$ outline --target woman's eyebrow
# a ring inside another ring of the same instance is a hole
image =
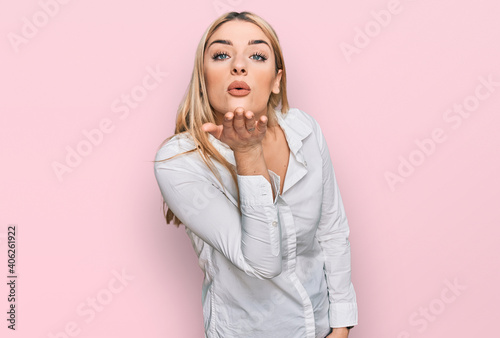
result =
[[[210,44],[207,48],[208,49],[211,45],[215,43],[219,43],[233,46],[232,42],[229,40],[224,40],[218,39],[220,40],[215,40],[212,42]],[[266,44],[271,50],[271,48],[267,42],[263,40],[249,40],[248,43],[248,45],[261,44]]]

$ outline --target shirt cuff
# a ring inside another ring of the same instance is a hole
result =
[[[271,180],[271,185],[263,175],[237,175],[238,184],[240,193],[240,203],[247,205],[264,205],[275,204],[279,193],[280,181],[280,176],[268,169]],[[273,193],[274,191],[275,198],[273,202]]]
[[[329,321],[330,327],[335,328],[346,327],[350,327],[354,326],[358,324],[358,316],[357,303],[331,303],[329,309]]]

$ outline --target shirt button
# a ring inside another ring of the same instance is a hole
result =
[[[277,225],[277,221],[273,221],[272,224],[275,228]]]
[[[307,161],[304,161],[304,164],[307,168]]]

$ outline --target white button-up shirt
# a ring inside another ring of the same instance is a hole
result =
[[[241,209],[237,209],[237,188],[230,174],[220,163],[213,161],[226,188],[224,189],[196,150],[163,162],[155,162],[155,176],[166,204],[182,222],[199,259],[199,265],[204,273],[201,297],[204,317],[205,337],[212,338],[252,337],[323,338],[330,332],[330,328],[354,326],[358,323],[356,296],[351,279],[351,260],[348,224],[326,141],[319,125],[311,115],[293,107],[286,115],[276,110],[277,121],[285,133],[290,151],[289,162],[285,177],[283,193],[280,194],[280,176],[268,169],[272,184],[261,175],[237,175],[241,205]],[[155,159],[160,160],[197,147],[187,133],[176,135],[158,150]],[[233,150],[209,133],[208,138],[216,148],[232,165],[236,166]]]

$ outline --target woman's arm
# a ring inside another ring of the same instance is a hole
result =
[[[272,186],[262,175],[237,175],[238,180],[241,206],[241,217],[236,206],[208,178],[198,172],[191,166],[183,164],[181,155],[180,157],[155,164],[155,175],[165,202],[168,206],[187,228],[231,261],[236,267],[250,275],[261,279],[272,278],[280,274],[282,270],[281,259],[281,230],[277,208],[277,199],[273,199]],[[274,178],[275,192],[279,182],[279,177],[270,170],[269,175]],[[165,158],[160,150],[156,160]]]
[[[245,180],[246,178],[243,176],[249,176],[262,175],[269,183],[271,180],[267,167],[265,160],[262,146],[261,145],[253,149],[246,151],[234,151],[234,156],[236,164],[237,172],[241,179]],[[272,194],[273,202],[277,194],[273,189]]]
[[[322,155],[323,179],[323,193],[322,212],[316,235],[325,257],[325,263],[324,267],[327,284],[329,301],[329,323],[331,328],[339,328],[357,325],[358,317],[356,295],[351,279],[351,259],[348,222],[334,171],[327,144],[318,122],[310,116]]]
[[[261,279],[272,278],[280,274],[282,270],[281,243],[281,229],[277,206],[277,195],[279,194],[280,180],[279,176],[267,168],[263,155],[262,148],[257,145],[247,149],[239,148],[234,152],[237,168],[237,176],[241,206],[241,217],[237,208],[211,180],[183,156],[197,156],[196,153],[187,154],[162,162],[155,162],[155,175],[164,199],[168,206],[187,228],[231,261],[236,267],[250,275]],[[168,143],[157,152],[156,161],[175,154],[175,149],[170,150]]]

